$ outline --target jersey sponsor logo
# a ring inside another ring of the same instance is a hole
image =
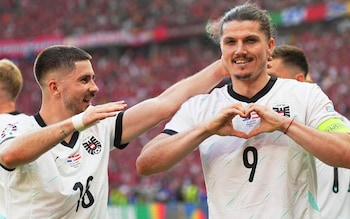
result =
[[[260,119],[259,115],[255,112],[251,112],[250,117],[242,119],[242,124],[240,125],[236,124],[238,129],[241,130],[245,130],[245,132],[250,132],[253,128],[258,126],[260,123]],[[243,128],[238,128],[241,127]]]
[[[251,112],[250,117],[246,118],[242,118],[244,119],[241,121],[245,122],[249,120],[253,120],[258,119],[260,118],[258,114],[255,112]]]
[[[68,157],[67,159],[67,163],[69,163],[71,167],[74,167],[75,168],[79,166],[80,165],[81,155],[79,154],[75,154],[73,155]]]
[[[279,114],[283,116],[290,117],[291,117],[290,106],[287,104],[278,104],[274,106],[273,105],[272,109]]]
[[[93,155],[98,154],[101,152],[101,148],[102,146],[100,142],[93,136],[90,136],[92,137],[86,139],[83,143],[83,146],[89,154]]]
[[[73,162],[78,160],[82,157],[81,156],[80,154],[74,154],[76,155],[69,156],[67,160],[67,162]]]
[[[5,139],[7,137],[14,135],[14,134],[18,129],[17,125],[15,124],[7,124],[3,130],[1,132],[1,139]]]

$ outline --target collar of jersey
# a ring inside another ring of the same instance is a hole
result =
[[[75,131],[72,136],[69,142],[67,142],[64,140],[60,143],[63,145],[67,147],[73,148],[76,143],[79,136],[79,132],[77,131]],[[46,124],[39,113],[39,112],[35,114],[34,117],[36,121],[41,127],[44,127],[48,126]]]
[[[231,84],[230,83],[227,87],[229,95],[235,99],[242,102],[251,103],[257,102],[257,101],[271,90],[277,79],[276,77],[271,76],[267,84],[256,94],[251,98],[246,97],[241,95],[237,93],[233,90],[233,85]]]

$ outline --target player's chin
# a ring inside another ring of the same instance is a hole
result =
[[[91,107],[91,101],[83,101],[82,111],[85,111],[90,105]]]
[[[238,74],[233,76],[238,80],[243,81],[248,81],[250,78],[251,80],[252,74],[248,73],[244,74]]]

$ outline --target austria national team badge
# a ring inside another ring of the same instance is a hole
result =
[[[98,154],[101,152],[101,148],[102,146],[99,140],[93,136],[88,136],[83,142],[83,146],[89,154],[93,155]]]
[[[12,137],[16,132],[18,129],[17,123],[10,123],[12,124],[7,124],[3,130],[1,131],[0,142],[0,143],[5,139]]]
[[[277,104],[273,106],[272,109],[282,116],[291,117],[290,107],[289,104]]]

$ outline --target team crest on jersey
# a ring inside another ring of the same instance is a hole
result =
[[[14,135],[14,134],[18,129],[17,124],[7,124],[3,130],[1,132],[1,139],[4,139],[10,136]]]
[[[273,105],[272,109],[279,114],[283,116],[290,117],[291,117],[290,106],[287,104],[278,104],[274,106]]]
[[[93,136],[92,136],[88,138],[83,142],[83,146],[89,154],[93,155],[98,154],[101,152],[101,148],[102,146],[100,142]]]

